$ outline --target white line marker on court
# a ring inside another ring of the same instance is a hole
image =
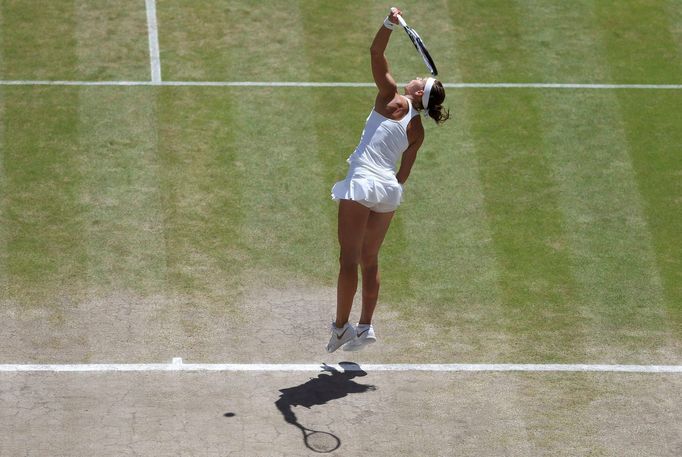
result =
[[[604,372],[627,373],[682,373],[682,365],[630,365],[588,364],[374,364],[348,365],[328,364],[339,371],[396,372],[550,372]],[[0,373],[5,372],[147,372],[170,371],[209,372],[316,372],[321,371],[323,364],[184,364],[182,358],[175,357],[171,363],[161,364],[10,364],[0,365]]]
[[[4,81],[0,81],[0,85],[9,86],[147,86],[156,85],[151,81],[74,81],[56,80],[52,81],[44,80],[6,80]]]
[[[156,10],[155,0],[146,0],[146,9],[148,28],[148,34],[150,58],[151,74],[151,82],[155,84],[161,83],[161,77],[160,56],[158,34],[158,30]]]
[[[443,83],[444,87],[449,88],[528,88],[551,89],[650,89],[659,89],[668,90],[673,89],[677,90],[682,89],[682,84],[591,84],[569,83]]]
[[[11,86],[149,86],[154,85],[188,87],[280,87],[335,88],[370,88],[375,87],[374,83],[348,82],[291,82],[225,81],[161,81],[160,63],[157,58],[156,67],[152,60],[152,81],[76,81],[54,80],[0,80],[0,85]],[[512,89],[517,88],[583,90],[622,90],[626,89],[643,90],[682,90],[682,84],[590,84],[556,83],[444,83],[445,88],[470,89]],[[154,75],[155,70],[159,75]]]

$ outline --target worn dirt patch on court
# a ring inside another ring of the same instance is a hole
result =
[[[142,296],[132,293],[121,293],[86,298],[54,297],[51,304],[29,307],[7,300],[3,301],[0,313],[5,329],[0,348],[0,360],[4,363],[149,363],[169,362],[173,357],[181,357],[188,363],[257,363],[336,362],[349,359],[367,362],[455,362],[457,351],[470,349],[455,341],[445,345],[437,344],[444,335],[435,323],[406,322],[386,304],[380,304],[375,315],[375,324],[379,342],[362,353],[348,353],[340,350],[330,356],[324,350],[329,334],[328,329],[335,311],[336,289],[315,287],[299,282],[287,282],[285,286],[268,285],[242,293],[238,306],[227,306],[222,311],[213,304],[207,305],[189,297],[156,295]],[[361,307],[359,300],[354,307],[352,318],[356,321]]]
[[[380,303],[375,314],[375,325],[379,342],[358,354],[341,351],[328,355],[324,349],[329,336],[328,328],[335,311],[336,290],[332,287],[321,287],[294,280],[282,281],[275,276],[262,280],[260,285],[235,295],[238,301],[222,309],[214,303],[202,303],[201,299],[176,295],[154,295],[142,296],[133,293],[101,294],[92,293],[90,298],[54,297],[52,302],[43,306],[27,306],[7,300],[0,302],[0,315],[4,328],[0,349],[0,363],[167,363],[174,357],[181,357],[187,363],[334,363],[346,360],[368,363],[545,363],[557,360],[509,360],[509,354],[514,351],[515,343],[512,337],[494,328],[474,336],[467,323],[475,322],[482,309],[464,311],[454,328],[424,319],[407,321],[388,304]],[[581,360],[577,363],[629,363],[633,356],[643,360],[645,354],[624,354],[621,348],[595,347],[599,360]],[[680,350],[660,348],[647,363],[679,364]],[[358,297],[351,318],[356,323],[361,306]]]
[[[4,438],[0,456],[144,455],[267,456],[300,456],[317,455],[306,447],[300,430],[295,424],[333,434],[342,442],[337,454],[388,456],[540,456],[545,455],[678,456],[682,446],[677,428],[682,419],[680,397],[670,394],[682,388],[679,375],[578,374],[444,373],[369,373],[365,376],[344,376],[338,373],[0,373],[0,432]],[[574,399],[584,393],[596,399],[588,405]],[[578,388],[571,397],[566,392],[589,383],[589,393]]]

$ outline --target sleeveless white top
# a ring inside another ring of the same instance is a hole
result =
[[[348,174],[344,180],[336,183],[332,189],[332,199],[337,200],[344,199],[363,200],[375,203],[384,203],[393,204],[397,207],[402,199],[402,187],[396,180],[397,165],[408,146],[407,127],[412,118],[419,114],[407,98],[409,111],[401,120],[393,120],[382,115],[373,109],[366,120],[365,127],[358,145],[347,161],[350,165]]]

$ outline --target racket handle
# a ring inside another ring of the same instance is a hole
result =
[[[397,18],[401,26],[404,28],[407,26],[406,22],[404,20],[401,15],[397,15]]]

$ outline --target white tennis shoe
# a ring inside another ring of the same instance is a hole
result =
[[[373,325],[369,324],[358,324],[356,328],[356,338],[351,341],[343,347],[343,350],[353,352],[358,351],[371,344],[376,342],[376,338],[374,330]]]
[[[347,323],[341,328],[336,328],[334,321],[331,324],[331,336],[328,344],[326,347],[327,352],[330,353],[335,352],[338,348],[351,341],[355,339],[356,335],[356,331],[352,324]]]

